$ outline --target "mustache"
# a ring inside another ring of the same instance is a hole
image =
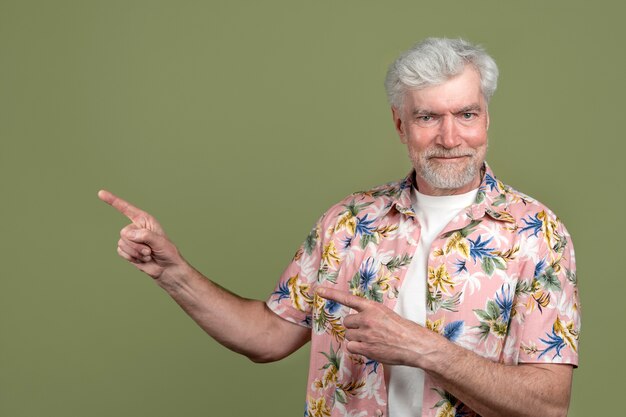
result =
[[[424,155],[427,159],[434,158],[448,158],[468,156],[476,156],[476,150],[470,149],[454,149],[436,148],[432,148],[425,151]]]

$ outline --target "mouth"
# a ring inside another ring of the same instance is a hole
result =
[[[458,156],[433,156],[428,159],[431,159],[449,162],[459,161],[460,160],[471,157],[471,155],[460,155]]]

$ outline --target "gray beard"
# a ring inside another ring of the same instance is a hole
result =
[[[431,187],[439,189],[459,189],[469,184],[479,176],[484,161],[485,151],[469,149],[470,150],[446,150],[439,148],[433,148],[418,156],[414,161],[414,166],[419,176],[425,180]],[[470,160],[461,170],[455,169],[456,167],[452,164],[439,164],[431,160],[432,157],[441,157],[445,156],[452,157],[466,155],[471,156]]]
[[[473,163],[468,164],[464,169],[459,172],[451,167],[441,166],[435,167],[429,162],[419,165],[419,175],[431,186],[440,189],[457,189],[465,186],[472,182],[479,174],[479,168]]]

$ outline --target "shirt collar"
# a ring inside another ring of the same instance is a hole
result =
[[[515,222],[508,210],[505,194],[506,190],[506,186],[496,178],[488,164],[485,161],[482,180],[479,186],[475,202],[469,208],[467,212],[468,216],[474,220],[481,218],[486,215],[498,221],[511,222]],[[411,202],[411,189],[415,184],[415,172],[413,169],[399,184],[399,188],[393,197],[389,205],[390,209],[395,207],[398,212],[410,217],[415,217]]]

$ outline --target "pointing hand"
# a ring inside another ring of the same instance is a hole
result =
[[[385,364],[396,365],[420,366],[433,348],[434,343],[441,342],[436,334],[413,322],[400,316],[383,304],[356,296],[344,291],[319,286],[316,291],[318,295],[325,299],[335,301],[356,311],[344,317],[343,322],[346,329],[345,337],[347,342],[346,348],[352,353],[359,354]]]
[[[160,225],[154,217],[113,194],[105,190],[100,190],[97,196],[129,219],[132,222],[121,230],[117,251],[120,256],[133,264],[139,269],[155,279],[159,279],[168,268],[179,266],[186,263],[173,243],[168,239]]]

